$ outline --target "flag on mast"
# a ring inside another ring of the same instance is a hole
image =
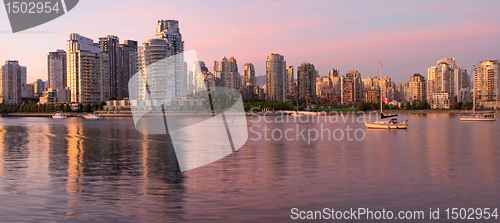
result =
[[[390,100],[388,98],[382,97],[383,98],[383,102],[389,104],[390,102]]]

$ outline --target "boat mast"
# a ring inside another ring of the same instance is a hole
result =
[[[380,95],[380,110],[381,108],[380,112],[382,115],[383,109],[383,103],[382,88],[381,84],[382,78],[382,63],[378,63],[380,64],[380,77],[379,81]]]

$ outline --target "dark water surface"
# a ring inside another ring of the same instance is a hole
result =
[[[346,123],[314,122],[302,123],[293,119],[285,123],[267,122],[275,117],[264,120],[249,117],[249,141],[235,153],[214,163],[181,174],[169,138],[164,135],[146,135],[135,130],[132,118],[110,118],[103,120],[87,120],[76,118],[61,120],[46,118],[0,118],[0,221],[119,221],[123,222],[202,221],[228,222],[241,221],[291,221],[291,209],[308,210],[366,208],[373,210],[410,211],[424,211],[427,219],[429,208],[441,208],[441,222],[446,216],[445,208],[500,208],[500,122],[460,122],[456,116],[445,114],[401,115],[401,119],[410,119],[410,125],[408,130],[367,130],[362,123],[350,120]],[[365,134],[363,140],[336,140],[325,135],[309,143],[296,135],[296,129],[305,129],[305,138],[309,129],[323,130],[330,130],[350,128],[357,131],[358,138]],[[277,137],[288,129],[289,140]],[[270,129],[265,136],[264,128]]]

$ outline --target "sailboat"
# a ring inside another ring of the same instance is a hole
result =
[[[382,89],[380,89],[380,110],[381,120],[370,123],[371,122],[365,122],[365,126],[368,128],[375,129],[407,129],[408,124],[408,120],[407,120],[403,122],[398,121],[398,118],[392,118],[398,115],[389,115],[387,116],[383,114],[383,100]],[[380,80],[382,80],[382,64],[380,64]]]
[[[494,115],[482,114],[476,114],[476,105],[475,101],[476,97],[476,92],[474,88],[473,103],[473,114],[471,115],[459,116],[460,121],[496,121],[496,117]],[[474,65],[473,72],[474,73],[475,71],[475,67]]]

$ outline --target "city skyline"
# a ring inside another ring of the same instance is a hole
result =
[[[64,49],[69,33],[79,33],[96,41],[101,37],[114,34],[123,40],[132,39],[141,43],[155,36],[153,21],[161,19],[174,19],[179,20],[186,50],[195,49],[200,59],[207,62],[209,70],[213,70],[212,62],[224,57],[235,57],[241,64],[254,63],[256,76],[265,76],[265,58],[273,52],[286,56],[287,64],[297,67],[304,62],[314,63],[321,76],[326,76],[329,69],[336,68],[342,75],[351,70],[357,70],[365,77],[378,76],[378,62],[384,62],[384,75],[391,76],[396,83],[406,82],[415,72],[425,75],[429,65],[442,58],[453,57],[470,73],[472,65],[477,65],[479,61],[500,59],[499,48],[496,40],[500,37],[500,25],[495,22],[500,16],[498,7],[499,3],[486,1],[478,2],[451,1],[438,3],[430,2],[406,3],[382,1],[372,2],[357,2],[348,4],[317,1],[309,2],[292,2],[262,1],[254,3],[246,2],[187,3],[171,2],[169,8],[160,7],[161,1],[138,4],[131,1],[113,1],[99,2],[99,7],[95,7],[96,0],[81,2],[75,9],[60,18],[45,24],[17,34],[10,33],[6,12],[0,9],[2,17],[0,39],[8,44],[0,50],[1,60],[18,60],[28,67],[28,83],[38,79],[47,80],[46,54],[59,49]],[[28,52],[16,50],[20,45],[32,49]],[[95,11],[92,16],[88,16],[89,9]],[[41,46],[40,41],[47,42]]]

